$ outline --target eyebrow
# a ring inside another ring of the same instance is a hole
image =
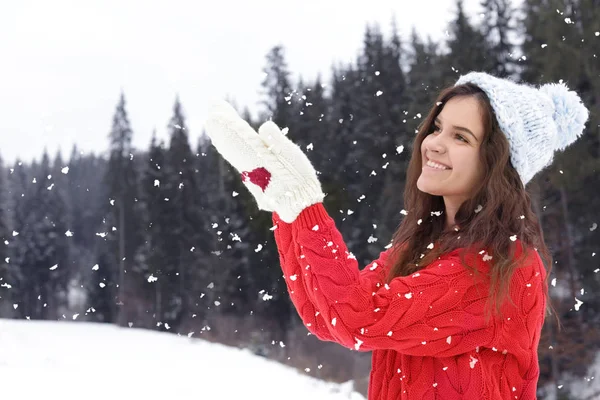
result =
[[[462,131],[471,135],[477,141],[478,141],[477,137],[467,128],[465,127],[457,126],[453,125],[452,127],[457,130]],[[436,116],[435,121],[437,123],[442,123],[438,116],[437,118]]]

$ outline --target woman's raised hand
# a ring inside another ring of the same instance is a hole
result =
[[[298,146],[286,137],[280,128],[272,120],[262,124],[257,133],[246,121],[242,119],[231,105],[224,101],[219,101],[212,106],[205,124],[206,131],[216,149],[241,175],[242,181],[252,194],[261,210],[276,212],[284,222],[292,223],[303,209],[311,205],[322,201],[324,197],[316,172],[308,158]]]

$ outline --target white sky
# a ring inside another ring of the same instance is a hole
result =
[[[391,20],[395,15],[401,39],[407,39],[414,24],[420,33],[438,39],[442,38],[455,12],[455,0],[420,0],[413,2],[389,0],[360,1],[324,0],[183,1],[123,0],[82,1],[78,0],[2,1],[0,13],[0,154],[6,163],[12,163],[18,157],[27,161],[40,157],[46,147],[53,157],[56,149],[61,148],[66,162],[74,142],[82,151],[100,153],[107,149],[112,116],[122,88],[125,94],[136,147],[147,149],[154,127],[159,138],[166,138],[166,129],[177,93],[180,97],[187,120],[191,144],[195,148],[210,100],[216,98],[233,98],[238,105],[247,106],[256,114],[266,54],[276,43],[285,45],[288,64],[294,80],[300,75],[311,80],[320,72],[327,84],[332,64],[354,62],[362,44],[362,38],[367,23],[379,22],[388,37]],[[479,0],[465,0],[465,8],[475,22],[479,22]]]

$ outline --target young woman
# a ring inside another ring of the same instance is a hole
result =
[[[273,212],[274,233],[289,294],[307,329],[322,340],[333,341],[355,351],[373,351],[368,399],[535,399],[539,372],[537,350],[547,305],[548,278],[551,258],[524,185],[552,161],[554,151],[563,149],[580,137],[589,114],[577,95],[564,85],[548,84],[537,88],[502,79],[484,73],[474,72],[461,76],[454,86],[444,89],[423,122],[416,137],[407,174],[404,208],[408,210],[390,244],[375,260],[361,270],[322,203],[324,196],[313,166],[298,146],[291,142],[271,120],[263,124],[257,134],[226,102],[214,106],[205,126],[215,148],[240,172],[243,181],[255,198],[260,209]],[[547,263],[546,271],[540,253]]]

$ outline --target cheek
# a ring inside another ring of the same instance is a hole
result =
[[[478,156],[472,154],[468,152],[457,152],[453,154],[453,165],[455,170],[460,171],[462,176],[467,177],[470,179],[474,179],[482,174],[481,164],[479,160]]]
[[[420,149],[421,149],[421,153],[424,153],[426,148],[427,138],[428,137],[425,137],[421,144]]]
[[[469,174],[468,174],[472,181],[478,181],[483,178],[484,170],[483,172],[483,167],[478,157],[472,157],[467,159],[468,161],[468,165],[465,165],[465,168],[468,168]]]

